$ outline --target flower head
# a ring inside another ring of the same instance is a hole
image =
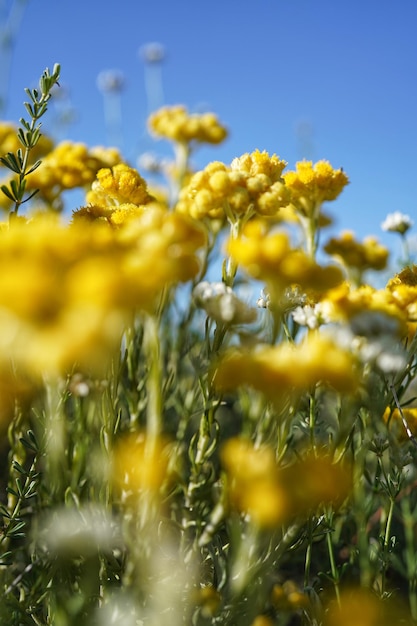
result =
[[[261,392],[270,400],[280,402],[285,395],[293,393],[297,395],[309,390],[319,383],[326,384],[342,392],[353,392],[359,383],[355,366],[356,358],[347,350],[337,346],[330,338],[319,335],[306,337],[299,345],[283,344],[276,346],[262,346],[252,350],[234,349],[227,352],[215,366],[214,375],[214,384],[220,391],[230,391],[242,386],[250,386]]]
[[[194,114],[190,114],[184,106],[179,105],[164,107],[152,114],[149,118],[148,123],[150,131],[158,137],[163,137],[179,143],[188,143],[194,141],[201,143],[218,144],[222,142],[227,136],[227,130],[224,126],[220,124],[216,115],[212,113]]]
[[[87,201],[93,204],[114,206],[126,203],[138,205],[143,205],[148,203],[154,199],[148,192],[147,185],[145,181],[136,170],[120,162],[112,168],[103,168],[98,171],[96,180],[93,182],[91,190],[87,195]]]
[[[314,164],[310,161],[301,161],[296,164],[296,170],[287,172],[284,175],[285,184],[291,192],[292,202],[297,212],[307,217],[317,216],[323,202],[335,200],[340,194],[349,181],[342,169],[334,170],[328,161],[322,160]]]
[[[296,285],[305,291],[321,293],[339,284],[343,279],[342,271],[335,266],[322,266],[300,249],[292,247],[288,235],[283,232],[268,232],[263,223],[257,220],[252,220],[245,228],[241,237],[234,239],[230,239],[227,245],[230,256],[254,278],[266,282],[273,303],[276,307],[285,289]]]
[[[396,232],[403,235],[412,227],[413,223],[412,219],[409,216],[398,211],[388,214],[385,219],[381,224],[382,230],[390,232]]]
[[[223,282],[217,283],[210,283],[205,281],[196,285],[193,291],[193,296],[197,306],[204,309],[211,318],[229,325],[249,323],[255,321],[256,317],[256,311],[243,303],[233,291],[231,287],[226,286]]]
[[[261,152],[257,150],[251,154],[246,154],[239,158],[234,159],[230,167],[220,162],[212,162],[203,170],[193,175],[188,183],[180,192],[177,210],[189,214],[198,219],[205,217],[217,219],[223,219],[228,218],[231,223],[244,216],[247,218],[256,213],[260,215],[273,216],[278,214],[280,208],[288,205],[289,199],[289,194],[280,175],[286,164],[275,155],[270,156],[265,152]]]

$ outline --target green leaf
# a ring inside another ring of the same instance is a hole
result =
[[[7,198],[14,202],[16,201],[16,199],[9,190],[7,186],[6,185],[2,185],[0,188],[4,195],[6,195]]]
[[[38,160],[27,170],[26,175],[30,174],[31,173],[35,170],[41,165],[42,161],[40,160]]]
[[[12,462],[12,467],[20,473],[24,475],[28,474],[27,473],[26,471],[21,465],[18,461],[14,460]]]
[[[0,161],[9,169],[19,174],[21,173],[21,165],[18,160],[17,156],[14,153],[10,152],[5,155],[6,156],[0,157]]]
[[[32,119],[36,118],[36,114],[34,109],[30,103],[26,102],[25,101],[24,105],[27,111],[31,117]]]

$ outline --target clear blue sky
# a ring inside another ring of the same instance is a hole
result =
[[[213,109],[230,129],[230,137],[223,146],[202,149],[195,158],[199,167],[214,159],[229,163],[232,158],[259,147],[286,159],[291,169],[299,158],[327,159],[336,167],[344,167],[352,182],[329,211],[337,218],[336,230],[351,227],[361,236],[375,234],[392,247],[397,243],[394,235],[380,232],[380,223],[388,212],[400,209],[417,221],[417,0],[355,0],[209,0],[122,0],[106,2],[99,0],[28,0],[14,52],[7,119],[17,120],[23,114],[24,86],[34,86],[44,67],[62,63],[62,84],[69,92],[78,120],[67,129],[69,138],[94,145],[107,143],[102,96],[95,82],[101,70],[118,69],[127,77],[122,97],[124,155],[134,164],[139,152],[153,147],[160,152],[167,150],[160,144],[153,146],[144,131],[148,109],[143,63],[137,54],[140,46],[156,40],[167,49],[162,69],[164,104],[184,103],[192,110]]]

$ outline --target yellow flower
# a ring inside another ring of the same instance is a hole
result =
[[[301,250],[291,247],[289,237],[285,232],[267,232],[263,223],[254,219],[245,228],[242,236],[236,239],[230,239],[227,245],[228,251],[234,260],[246,270],[252,277],[265,282],[271,295],[272,304],[279,299],[279,295],[288,287],[297,285],[304,290],[310,290],[321,293],[337,285],[343,280],[342,272],[335,266],[322,266]]]
[[[119,439],[113,451],[111,470],[113,484],[121,491],[133,496],[147,490],[157,495],[164,483],[169,477],[168,467],[170,461],[171,449],[168,441],[160,437],[151,445],[145,434],[141,433],[132,433]]]
[[[322,159],[315,164],[310,161],[301,161],[296,163],[296,171],[292,171],[286,172],[283,176],[286,185],[291,193],[292,203],[297,211],[302,215],[308,217],[317,217],[323,202],[335,200],[340,194],[349,181],[342,169],[334,170],[330,163]]]
[[[63,191],[92,184],[98,171],[104,167],[110,167],[121,161],[120,153],[115,149],[98,147],[89,149],[85,144],[65,141],[57,145],[42,161],[41,165],[27,177],[27,190],[39,189],[38,197],[47,204],[51,204],[55,208],[62,208],[62,200],[61,195]]]
[[[227,476],[227,485],[230,507],[249,516],[250,521],[261,528],[273,528],[297,516],[305,516],[323,505],[330,504],[340,506],[349,495],[352,485],[352,472],[348,465],[333,462],[329,456],[322,454],[314,456],[309,452],[290,465],[282,468],[278,466],[272,447],[267,446],[255,447],[252,442],[242,437],[237,437],[228,440],[221,449],[221,462]],[[293,595],[293,601],[299,601],[301,597]]]
[[[87,201],[93,204],[113,206],[128,203],[138,205],[143,205],[148,203],[154,199],[148,194],[147,185],[145,181],[136,170],[120,162],[112,168],[103,168],[98,171],[96,180],[93,182],[91,190],[87,195]]]
[[[389,255],[389,250],[380,244],[375,237],[366,237],[362,243],[356,240],[353,233],[349,231],[344,231],[339,238],[331,238],[324,247],[325,252],[340,259],[346,267],[363,272],[369,269],[376,270],[382,270],[386,268],[387,262]]]
[[[163,287],[192,278],[199,269],[199,263],[196,253],[205,240],[204,231],[189,218],[157,208],[149,208],[145,213],[117,228],[111,228],[107,221],[97,220],[90,222],[80,219],[66,226],[51,218],[40,217],[28,223],[17,219],[0,233],[0,353],[13,360],[23,371],[35,376],[48,372],[53,374],[67,370],[77,363],[81,369],[90,367],[102,372],[115,350],[119,349],[121,335],[135,310],[153,311],[157,299]]]
[[[22,145],[19,140],[17,134],[18,128],[14,123],[8,122],[0,121],[0,155],[2,156],[10,152],[16,153],[18,149],[22,149]],[[52,150],[54,145],[52,139],[42,133],[36,145],[31,149],[30,154],[29,165],[34,163]]]
[[[287,498],[283,485],[279,482],[278,470],[272,449],[268,447],[255,448],[251,442],[243,438],[233,438],[226,442],[221,451],[221,461],[228,478],[228,492],[230,505],[233,509],[249,515],[252,522],[261,527],[268,528],[276,526],[284,521],[288,515],[288,505]]]
[[[410,329],[412,336],[414,333],[413,331],[415,322],[417,321],[417,265],[413,265],[405,268],[388,281],[386,289],[391,295],[394,301],[397,305],[404,313],[410,323]]]
[[[335,463],[329,455],[325,453],[314,454],[308,451],[304,457],[299,458],[292,464],[281,470],[281,480],[287,485],[293,515],[304,515],[312,512],[322,505],[332,504],[333,507],[340,507],[349,495],[352,488],[352,470],[348,463]]]
[[[276,346],[262,346],[252,350],[232,349],[224,355],[216,366],[214,372],[214,384],[221,391],[229,391],[241,386],[250,386],[262,392],[268,399],[279,402],[282,397],[291,392],[300,393],[307,391],[319,383],[327,384],[341,392],[353,392],[358,386],[358,375],[355,370],[356,361],[352,354],[340,348],[329,339],[317,334],[307,336],[299,345],[283,344]]]
[[[405,607],[391,598],[382,600],[372,591],[368,589],[356,588],[342,590],[339,601],[333,601],[325,608],[325,615],[324,626],[398,626],[412,623],[411,619],[407,614]]]
[[[184,106],[179,105],[164,107],[154,113],[149,117],[148,124],[150,130],[154,135],[168,139],[180,143],[188,143],[194,141],[201,143],[218,144],[222,142],[227,136],[227,130],[224,126],[220,124],[216,115],[212,113],[194,114],[190,114]]]
[[[333,321],[347,321],[349,322],[366,313],[378,313],[385,317],[387,321],[391,320],[391,325],[396,328],[396,332],[400,338],[406,331],[406,315],[392,293],[387,289],[378,290],[368,285],[363,285],[358,288],[353,288],[346,282],[341,285],[328,291],[321,304],[327,316]]]
[[[220,162],[212,162],[203,170],[193,175],[187,185],[180,191],[177,211],[189,214],[198,219],[205,217],[216,219],[229,219],[232,223],[244,216],[247,218],[256,213],[267,216],[275,216],[281,208],[287,206],[289,201],[289,194],[283,182],[281,174],[286,164],[275,155],[270,156],[267,152],[256,151],[251,154],[247,154],[235,159],[229,167]]]

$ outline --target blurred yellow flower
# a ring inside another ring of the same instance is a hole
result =
[[[145,490],[157,495],[169,475],[168,469],[171,451],[168,441],[160,437],[150,445],[145,433],[130,433],[117,441],[113,451],[111,466],[111,480],[118,490],[134,496]]]
[[[373,592],[369,589],[355,588],[342,590],[339,602],[335,601],[331,602],[325,609],[325,613],[324,626],[398,626],[412,623],[404,606],[391,598],[381,599]]]
[[[366,314],[379,314],[385,317],[387,325],[391,321],[392,330],[400,337],[406,332],[406,324],[407,316],[389,289],[376,289],[369,285],[363,285],[357,288],[352,287],[349,283],[345,282],[344,283],[328,291],[321,303],[322,307],[330,321],[350,321]]]
[[[27,190],[39,189],[38,198],[58,209],[62,207],[62,200],[60,196],[63,191],[79,187],[84,187],[92,183],[101,168],[110,167],[121,161],[121,157],[117,149],[98,147],[88,148],[84,143],[73,143],[69,141],[63,141],[44,157],[40,166],[27,177]]]
[[[187,110],[185,106],[180,105],[163,107],[150,116],[148,122],[148,126],[152,134],[158,137],[162,137],[180,143],[188,143],[195,141],[200,143],[219,144],[227,137],[227,129],[219,122],[217,117],[214,113],[190,114]]]
[[[221,461],[227,475],[227,482],[230,507],[238,511],[249,515],[252,522],[261,527],[273,527],[278,525],[286,519],[289,513],[289,507],[285,490],[279,479],[278,470],[272,448],[266,447],[255,448],[249,440],[237,437],[227,441],[221,451]]]
[[[367,237],[361,242],[356,240],[353,232],[349,231],[345,231],[337,238],[331,238],[324,247],[325,252],[339,259],[347,269],[359,273],[359,278],[364,271],[371,269],[374,270],[382,270],[386,268],[389,255],[389,250],[378,242],[375,237]]]
[[[204,231],[188,217],[153,208],[116,230],[101,220],[90,222],[79,220],[68,226],[61,225],[55,218],[39,217],[28,223],[18,219],[0,232],[0,351],[30,374],[62,371],[76,363],[81,367],[102,368],[118,347],[122,333],[134,310],[153,311],[157,297],[165,286],[192,278],[199,269],[199,262],[195,252],[205,243]]]
[[[258,220],[254,220],[247,224],[241,237],[230,239],[227,245],[227,249],[233,259],[247,271],[254,278],[265,282],[271,297],[272,305],[275,299],[277,303],[280,296],[285,289],[293,285],[297,285],[304,291],[324,292],[342,282],[343,275],[340,269],[335,266],[322,266],[300,249],[291,247],[289,236],[284,232],[268,232],[264,223]]]
[[[243,385],[251,386],[266,395],[270,400],[279,402],[283,395],[290,393],[298,394],[309,390],[317,384],[327,384],[341,392],[353,392],[358,386],[358,374],[355,369],[356,361],[351,353],[340,348],[329,339],[316,333],[308,335],[299,345],[281,344],[277,346],[261,346],[252,350],[232,349],[225,353],[214,368],[214,383],[219,391],[231,391]]]
[[[326,454],[313,455],[308,451],[304,457],[300,455],[295,462],[285,467],[278,467],[273,449],[265,445],[256,448],[253,443],[243,437],[237,437],[227,440],[221,450],[221,462],[227,477],[227,487],[230,507],[249,516],[250,521],[261,528],[272,528],[297,516],[305,516],[322,505],[331,504],[336,507],[340,506],[349,495],[352,487],[352,473],[349,465],[335,462]],[[294,595],[293,600],[301,601],[300,597]]]

